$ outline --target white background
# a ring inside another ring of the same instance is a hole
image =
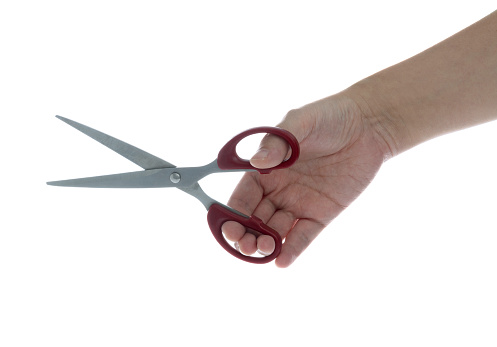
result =
[[[496,185],[497,123],[491,123],[430,141],[386,163],[371,186],[347,211],[337,218],[290,268],[282,270],[271,264],[260,266],[240,262],[219,247],[208,229],[203,206],[179,190],[100,190],[48,187],[45,181],[137,170],[136,166],[53,117],[58,113],[124,140],[177,165],[201,165],[212,161],[225,141],[248,127],[277,124],[287,111],[342,90],[358,80],[420,52],[494,11],[495,0],[463,2],[422,0],[414,2],[390,1],[252,1],[243,3],[234,1],[84,1],[3,1],[0,6],[1,217],[0,222],[0,346],[201,346],[211,343],[221,346],[286,346],[497,346],[497,256]],[[204,190],[225,202],[240,176],[220,175],[205,180]]]

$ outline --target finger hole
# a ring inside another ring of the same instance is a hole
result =
[[[273,238],[267,235],[262,235],[257,238],[257,245],[258,253],[262,255],[267,256],[273,253],[275,248],[275,242]]]
[[[236,242],[241,240],[245,233],[245,227],[239,223],[234,221],[227,221],[222,225],[221,229],[226,239],[233,242]]]
[[[263,140],[265,133],[257,133],[248,136],[244,138],[237,144],[236,148],[236,152],[239,157],[245,160],[246,160],[250,159],[253,154],[254,148],[258,148],[258,146]]]
[[[289,145],[288,148],[287,153],[284,159],[284,161],[286,161],[290,159],[292,155],[292,153],[293,153],[291,148]]]
[[[253,166],[261,168],[269,168],[274,167],[280,164],[287,159],[290,158],[289,153],[290,146],[288,144],[285,140],[277,135],[271,134],[267,134],[261,142],[258,152],[252,157],[250,161]]]
[[[257,251],[257,243],[256,238],[253,234],[247,233],[238,241],[239,251],[242,253],[246,255],[251,255]]]
[[[225,240],[234,248],[239,252],[245,255],[260,258],[272,254],[274,247],[274,242],[270,236],[260,234],[260,233],[249,228],[245,228],[242,224],[234,221],[226,221],[221,228]],[[258,237],[263,236],[262,245],[262,252],[258,247]],[[263,240],[268,237],[271,240]],[[271,249],[271,244],[273,245],[273,249]]]

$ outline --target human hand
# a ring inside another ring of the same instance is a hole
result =
[[[305,106],[299,109],[290,111],[278,126],[293,133],[299,142],[301,151],[299,160],[290,168],[283,170],[274,170],[271,174],[263,175],[254,172],[246,173],[243,177],[230,198],[228,205],[248,215],[254,214],[261,219],[269,226],[279,232],[285,241],[276,262],[277,267],[288,267],[300,255],[322,230],[364,190],[374,177],[387,155],[385,143],[376,129],[371,117],[353,99],[342,93]],[[235,222],[228,222],[223,225],[222,229],[227,239],[237,243],[240,251],[248,255],[258,251],[263,254],[271,254],[275,246],[272,237],[262,235],[257,238],[252,233],[246,233],[243,226]],[[267,168],[276,166],[289,156],[289,149],[283,139],[273,135],[268,135],[262,140],[259,150],[251,160],[252,165],[258,168]]]
[[[278,267],[287,267],[299,256],[321,231],[367,187],[385,159],[396,155],[434,137],[497,119],[497,47],[496,43],[497,10],[473,25],[415,56],[366,78],[341,93],[289,112],[279,126],[293,133],[300,144],[301,154],[299,160],[289,169],[275,170],[270,174],[247,173],[236,188],[228,204],[246,214],[254,214],[279,233],[286,240],[276,261]],[[267,254],[274,251],[274,240],[267,236],[256,237],[234,222],[226,222],[222,229],[227,239],[237,242],[242,253],[251,254],[257,250]],[[280,138],[269,135],[261,142],[261,149],[250,161],[257,168],[275,167],[288,155],[288,146]]]

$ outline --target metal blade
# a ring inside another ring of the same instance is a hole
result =
[[[173,169],[152,169],[141,171],[124,173],[82,178],[57,181],[47,182],[48,185],[56,186],[71,187],[104,188],[151,188],[172,187],[176,185],[170,181],[170,176]]]
[[[216,160],[207,165],[199,167],[166,168],[160,169],[154,169],[124,173],[65,180],[47,182],[48,185],[56,186],[75,187],[104,188],[156,188],[175,187],[183,190],[192,188],[200,180],[209,174],[221,171],[217,165]],[[229,170],[235,172],[247,170]]]
[[[164,160],[146,152],[111,136],[84,125],[60,116],[56,116],[56,117],[100,143],[146,170],[165,168],[174,168],[174,165]]]

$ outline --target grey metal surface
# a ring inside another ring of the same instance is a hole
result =
[[[59,119],[90,137],[129,160],[146,170],[151,169],[174,167],[174,165],[164,160],[146,152],[138,148],[99,131],[84,125],[61,116],[55,116]]]
[[[204,206],[208,210],[213,203],[223,206],[226,209],[234,213],[244,217],[248,218],[248,216],[228,206],[223,204],[207,195],[201,188],[199,184],[195,183],[193,186],[184,188],[178,188],[183,191],[193,196],[199,200]]]
[[[246,217],[245,215],[217,201],[206,194],[198,184],[198,180],[212,173],[224,171],[218,168],[216,160],[211,163],[203,167],[185,168],[169,168],[148,170],[117,174],[99,176],[58,181],[47,182],[48,185],[56,186],[69,187],[102,188],[162,188],[175,187],[198,199],[204,206],[208,210],[212,204],[216,203],[237,214]],[[245,171],[243,170],[232,170],[235,171]],[[176,175],[180,176],[179,180]]]
[[[217,164],[217,159],[209,164],[200,167],[178,168],[166,161],[111,136],[84,125],[60,116],[55,116],[68,124],[146,170],[141,171],[82,178],[47,182],[48,185],[56,186],[69,187],[106,188],[158,188],[175,187],[198,199],[204,206],[208,210],[211,205],[215,203],[223,206],[233,212],[245,217],[245,215],[209,197],[201,188],[198,181],[207,175],[218,172],[230,172],[251,171],[249,170],[221,170]]]
[[[47,182],[48,185],[58,186],[73,187],[102,188],[164,188],[168,187],[187,188],[192,186],[201,179],[210,174],[223,171],[226,172],[226,170],[221,170],[217,165],[217,159],[211,163],[202,167],[180,168],[175,167],[171,168],[154,169],[117,174],[106,175],[83,178],[73,179],[58,181]],[[176,173],[180,178],[171,180],[171,176],[176,177]],[[243,170],[232,170],[235,171],[245,171]]]
[[[194,185],[190,187],[180,188],[179,189],[190,195],[194,197],[202,203],[206,209],[207,210],[209,210],[210,206],[215,203],[218,204],[223,205],[217,201],[206,194],[202,189],[198,183],[195,183]],[[232,210],[232,209],[226,206],[226,208]],[[234,212],[238,213],[237,211],[233,210]]]

